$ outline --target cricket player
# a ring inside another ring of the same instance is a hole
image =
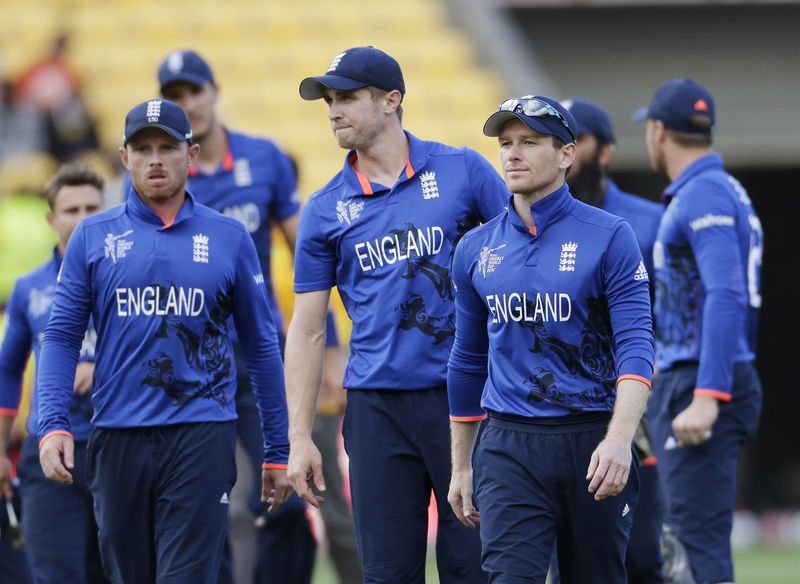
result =
[[[453,467],[449,500],[458,518],[470,528],[480,523],[484,567],[493,583],[544,583],[556,540],[562,583],[626,583],[625,551],[638,495],[638,464],[632,458],[632,441],[647,399],[653,367],[653,341],[647,272],[632,230],[626,221],[574,199],[564,178],[575,157],[576,123],[569,111],[552,98],[531,95],[504,101],[483,127],[485,135],[498,137],[502,167],[511,195],[506,212],[467,234],[458,245],[453,264],[453,279],[456,292],[456,338],[449,362],[448,389],[450,401]],[[474,508],[472,454],[479,423],[490,416],[474,457]]]
[[[68,416],[74,438],[75,464],[72,484],[58,484],[46,479],[39,464],[38,429],[38,387],[34,381],[27,427],[29,433],[16,468],[21,481],[22,526],[33,575],[36,582],[81,584],[107,581],[101,567],[92,497],[88,491],[84,461],[93,411],[90,394],[93,383],[95,342],[96,334],[92,327],[84,335],[68,408]],[[0,483],[4,496],[10,497],[10,467],[6,454],[8,439],[21,397],[23,374],[32,350],[36,364],[40,363],[41,342],[51,312],[57,277],[70,236],[81,220],[100,211],[103,205],[104,179],[87,166],[68,164],[61,167],[45,187],[44,194],[49,206],[47,220],[59,238],[49,261],[17,280],[8,303],[6,332],[0,352]]]
[[[649,105],[634,115],[634,122],[646,121],[646,142],[651,165],[656,172],[667,175],[671,181],[665,192],[666,209],[660,225],[654,249],[656,288],[655,315],[658,374],[648,412],[666,505],[665,519],[672,533],[687,551],[692,578],[698,583],[734,582],[730,540],[735,500],[738,456],[745,441],[756,434],[762,399],[761,383],[753,364],[758,311],[762,303],[760,275],[764,236],[759,218],[744,187],[724,169],[722,157],[712,149],[712,131],[715,121],[715,102],[707,89],[691,79],[672,79],[657,89]]]
[[[424,582],[428,504],[433,490],[439,511],[437,562],[442,583],[482,582],[478,533],[463,528],[447,506],[446,495],[450,467],[447,411],[446,364],[455,330],[450,269],[455,244],[468,230],[502,212],[509,193],[496,171],[475,151],[422,140],[403,130],[401,122],[405,83],[397,60],[374,47],[355,47],[339,53],[323,76],[306,78],[300,85],[300,95],[307,100],[324,99],[328,107],[328,119],[339,147],[348,150],[343,169],[309,199],[301,215],[295,261],[295,308],[287,339],[286,374],[291,432],[290,477],[297,491],[315,506],[320,501],[312,489],[325,490],[321,458],[311,436],[325,347],[325,318],[331,286],[336,285],[354,325],[343,385],[348,391],[343,433],[350,460],[350,481],[357,538],[366,582],[408,584]]]
[[[239,221],[224,216],[196,202],[186,187],[187,168],[198,159],[199,146],[193,143],[189,119],[177,103],[153,98],[136,106],[127,114],[120,156],[132,178],[132,192],[126,202],[79,223],[67,247],[42,348],[38,375],[40,459],[46,477],[65,483],[73,481],[74,443],[68,412],[74,370],[83,331],[91,313],[97,332],[93,428],[87,448],[88,483],[94,497],[104,569],[114,582],[216,582],[227,529],[228,498],[235,479],[235,362],[228,331],[231,315],[245,352],[263,425],[264,466],[262,497],[275,509],[284,501],[289,487],[285,476],[288,448],[280,350],[261,269],[252,239]]]
[[[216,108],[220,90],[210,64],[194,50],[177,50],[168,54],[159,65],[157,77],[162,97],[179,104],[191,121],[194,142],[200,145],[200,153],[196,162],[189,167],[188,186],[198,202],[241,222],[251,236],[255,245],[281,347],[284,343],[282,318],[275,296],[271,279],[271,251],[273,225],[278,228],[293,252],[300,208],[295,171],[291,160],[272,140],[236,132],[223,125]],[[310,583],[316,545],[306,514],[306,504],[293,494],[280,509],[266,515],[259,540],[267,543],[258,550],[259,573],[267,580],[296,584]],[[260,496],[262,446],[258,412],[247,372],[243,351],[233,326],[231,330],[237,369],[236,409],[238,414],[237,434],[241,444],[249,455],[256,480],[248,500],[250,511],[258,517],[263,511]],[[290,555],[294,561],[284,561]]]

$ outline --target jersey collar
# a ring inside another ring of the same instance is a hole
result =
[[[174,226],[193,215],[195,202],[194,197],[187,188],[185,191],[186,199],[171,224],[164,224],[160,217],[149,207],[144,204],[132,185],[126,202],[127,212],[133,216],[143,221],[160,227],[160,229],[165,230]]]
[[[225,129],[226,141],[226,148],[221,163],[221,165],[213,174],[220,172],[220,167],[222,172],[232,172],[234,168],[234,157],[230,146],[231,140],[229,132]],[[191,164],[188,169],[188,176],[193,177],[202,174],[195,164]]]
[[[512,195],[509,201],[508,210],[509,219],[514,227],[533,236],[539,236],[551,225],[555,223],[566,213],[573,209],[577,202],[571,194],[565,181],[560,188],[536,202],[530,208],[534,223],[534,227],[530,230],[514,209],[514,196]]]
[[[710,170],[720,170],[724,168],[722,157],[719,153],[714,152],[698,159],[691,164],[673,181],[669,185],[663,193],[664,198],[668,200],[675,196],[680,189],[688,182],[695,177],[700,174]]]
[[[404,132],[408,140],[409,146],[409,157],[404,170],[394,185],[390,187],[371,182],[367,177],[355,169],[354,164],[358,159],[356,151],[352,150],[347,153],[342,173],[349,196],[365,195],[370,196],[374,194],[391,190],[415,176],[418,170],[425,165],[429,157],[429,153],[425,143],[408,132]]]
[[[52,264],[54,265],[56,273],[60,271],[63,260],[63,256],[60,254],[57,246],[55,246],[53,250],[53,255]]]

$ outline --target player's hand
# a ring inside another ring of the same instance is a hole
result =
[[[69,471],[74,468],[74,443],[72,438],[61,434],[54,434],[45,440],[41,446],[39,454],[41,467],[44,473],[47,478],[56,482],[66,484],[72,484],[73,478]]]
[[[93,382],[93,378],[95,367],[95,363],[83,361],[77,364],[74,388],[74,392],[80,395],[85,395],[92,388]]]
[[[474,529],[480,521],[480,516],[479,512],[475,510],[472,503],[473,487],[472,488],[473,474],[472,469],[452,472],[452,475],[447,499],[459,521],[466,526]]]
[[[698,445],[709,439],[711,435],[711,429],[719,414],[719,405],[715,397],[699,395],[694,397],[690,405],[674,418],[672,425],[673,432],[679,446],[689,446]]]
[[[11,470],[12,466],[8,456],[4,453],[0,453],[0,496],[4,497],[7,500],[11,500],[13,496],[11,481]]]
[[[288,479],[286,470],[282,469],[262,469],[262,491],[261,498],[262,502],[269,504],[268,511],[270,514],[277,509],[291,495],[292,489],[291,485]]]
[[[590,481],[588,491],[594,494],[594,499],[598,501],[617,495],[622,491],[627,483],[630,471],[632,459],[630,442],[610,435],[605,437],[592,454],[587,473],[586,480]]]
[[[319,451],[310,437],[306,436],[291,441],[288,469],[288,477],[294,490],[309,504],[318,509],[324,499],[312,492],[312,486],[321,492],[325,491],[326,487],[322,469],[322,459]]]

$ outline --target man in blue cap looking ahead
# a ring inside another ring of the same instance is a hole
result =
[[[647,400],[653,369],[653,343],[648,278],[634,234],[626,221],[574,199],[564,178],[575,157],[576,123],[569,111],[552,98],[531,95],[504,101],[484,126],[484,134],[498,138],[502,166],[511,195],[505,212],[467,234],[457,246],[453,263],[453,279],[456,292],[456,338],[449,362],[448,385],[451,420],[453,466],[449,502],[465,526],[481,525],[483,565],[494,584],[544,583],[556,540],[562,583],[626,583],[625,551],[638,495],[638,464],[633,460],[632,441]],[[477,511],[473,508],[473,452],[479,421],[489,418],[474,456],[474,485]]]
[[[763,250],[763,230],[744,186],[724,170],[722,157],[712,149],[712,128],[715,122],[715,102],[706,88],[690,79],[673,79],[657,89],[649,105],[634,115],[634,122],[646,121],[646,144],[652,168],[672,180],[665,193],[666,208],[654,247],[656,347],[658,373],[648,411],[666,505],[665,520],[675,537],[686,547],[694,580],[699,583],[732,582],[734,577],[730,541],[735,500],[738,457],[744,442],[756,433],[761,405],[761,384],[754,366],[757,317],[762,302],[760,274]]]

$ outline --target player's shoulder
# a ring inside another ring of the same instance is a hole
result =
[[[235,149],[244,148],[249,151],[256,150],[261,150],[269,152],[282,152],[277,144],[272,138],[264,136],[258,136],[228,129],[227,132],[231,148]]]
[[[15,284],[15,288],[19,291],[26,290],[41,285],[44,280],[51,280],[54,272],[53,259],[46,262],[23,274],[16,279]]]
[[[617,187],[612,195],[617,199],[616,203],[622,208],[628,211],[641,215],[660,217],[663,213],[663,207],[661,204],[622,190]]]
[[[619,228],[619,226],[626,223],[625,219],[594,206],[576,200],[575,205],[571,214],[573,218],[582,224],[599,230],[611,232]]]
[[[342,171],[339,171],[322,187],[312,193],[307,200],[307,205],[312,204],[316,205],[327,200],[341,198],[344,193],[343,189],[346,185]]]
[[[466,146],[462,146],[458,147],[435,141],[420,140],[426,149],[429,157],[434,159],[447,157],[452,158],[458,158],[462,159],[467,167],[477,164],[488,163],[478,152]]]
[[[114,222],[126,214],[126,203],[123,202],[105,209],[93,215],[82,220],[80,224],[84,229]]]
[[[243,224],[237,219],[225,215],[205,205],[195,202],[193,213],[196,218],[210,223],[214,228],[226,231],[231,231],[242,234],[247,234],[246,230]]]
[[[463,245],[474,245],[478,242],[482,241],[504,227],[508,219],[508,208],[506,207],[502,212],[488,221],[476,227],[469,231],[462,237]]]

